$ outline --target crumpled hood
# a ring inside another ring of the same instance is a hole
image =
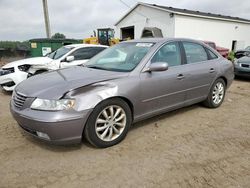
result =
[[[31,65],[43,64],[50,63],[52,60],[53,62],[53,60],[47,57],[36,57],[32,58],[29,58],[16,61],[11,62],[2,67],[3,68],[8,68],[15,67],[26,64]]]
[[[44,99],[58,99],[62,97],[66,93],[71,90],[85,86],[95,83],[114,79],[122,77],[128,76],[128,73],[116,72],[107,71],[94,69],[83,67],[75,66],[77,67],[73,67],[65,69],[61,69],[47,73],[41,74],[30,78],[20,83],[15,89],[15,91],[25,95],[29,97],[36,97]]]
[[[240,58],[237,60],[241,63],[248,64],[250,64],[250,57],[248,56],[244,56]]]

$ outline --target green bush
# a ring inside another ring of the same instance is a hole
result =
[[[234,51],[230,51],[228,56],[228,60],[233,61],[235,57],[235,52]]]
[[[20,46],[27,46],[29,49],[29,42],[27,41],[22,42],[18,41],[0,41],[0,48],[8,49],[12,49],[14,50],[18,48]]]

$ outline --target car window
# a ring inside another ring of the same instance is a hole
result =
[[[188,64],[193,63],[200,62],[208,60],[208,56],[203,46],[202,45],[190,42],[183,42],[183,44],[186,55],[187,62]]]
[[[70,55],[75,57],[73,58],[76,60],[90,59],[97,54],[107,48],[97,47],[84,47],[86,48],[82,48],[75,51]]]
[[[217,59],[218,57],[215,53],[208,49],[207,50],[208,52],[210,57],[208,58],[211,59]]]
[[[169,43],[160,48],[156,54],[154,56],[151,61],[151,63],[160,62],[164,62],[168,63],[169,66],[174,66],[181,65],[181,55],[179,46],[177,42],[173,42]]]
[[[46,56],[52,59],[56,59],[55,60],[60,58],[72,50],[74,47],[64,47],[64,46],[60,48],[53,52],[47,55],[49,56]]]
[[[249,46],[245,48],[245,50],[250,51],[250,46]]]

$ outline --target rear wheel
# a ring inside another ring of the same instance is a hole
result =
[[[116,98],[101,102],[100,104],[95,107],[88,120],[84,131],[84,135],[88,142],[97,147],[103,148],[112,146],[118,143],[124,139],[127,133],[132,122],[132,116],[131,111],[127,103],[120,99]]]
[[[224,99],[225,95],[226,89],[225,81],[222,79],[220,78],[216,80],[212,86],[209,93],[208,98],[204,101],[204,105],[210,108],[215,108],[219,107],[222,103]]]

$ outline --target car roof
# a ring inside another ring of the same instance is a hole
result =
[[[125,42],[136,42],[140,43],[138,42],[153,43],[164,43],[170,41],[186,41],[193,42],[201,44],[205,44],[204,43],[198,40],[185,38],[141,38],[143,39],[139,39],[124,41]]]
[[[65,45],[65,47],[67,47],[80,48],[85,47],[100,47],[107,48],[109,47],[105,45],[93,44],[71,44],[69,45]]]
[[[193,39],[183,38],[143,38],[141,39],[140,39],[124,41],[124,43],[136,42],[137,43],[156,43],[160,45],[165,43],[168,42],[180,41],[191,42],[202,45],[203,46],[205,46],[211,50],[217,55],[220,56],[220,54],[214,49],[208,45],[206,44],[202,41]]]
[[[124,42],[140,42],[155,43],[167,41],[170,39],[168,38],[140,38],[142,39],[137,39],[133,40],[123,41]]]

